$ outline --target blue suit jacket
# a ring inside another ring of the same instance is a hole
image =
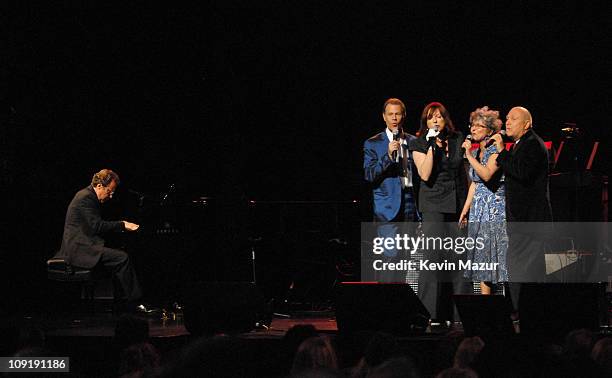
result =
[[[365,179],[373,185],[373,205],[374,213],[376,217],[385,221],[390,221],[395,218],[401,206],[402,194],[401,180],[398,174],[399,173],[398,164],[394,164],[388,156],[388,147],[389,141],[385,131],[384,131],[364,141],[364,169]],[[408,158],[408,168],[412,177],[413,186],[416,182],[416,178],[414,174],[415,169],[413,164],[412,155],[408,149],[409,142],[417,137],[404,133],[405,140],[402,146]]]

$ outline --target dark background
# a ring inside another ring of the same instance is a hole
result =
[[[595,169],[609,172],[609,141],[610,26],[606,2],[535,1],[471,2],[412,2],[360,5],[350,1],[312,4],[269,0],[253,6],[234,1],[152,5],[147,2],[68,1],[64,2],[12,2],[3,3],[1,75],[0,163],[3,205],[3,261],[6,283],[20,303],[36,303],[45,284],[44,262],[59,248],[66,206],[76,191],[88,184],[93,173],[107,166],[119,173],[123,181],[110,214],[140,220],[134,209],[139,198],[125,189],[147,194],[146,201],[153,207],[171,184],[175,184],[175,202],[184,204],[201,195],[211,199],[206,211],[184,210],[175,218],[196,212],[211,236],[214,225],[232,225],[230,233],[244,238],[251,228],[243,220],[254,211],[244,207],[247,200],[359,201],[343,214],[353,229],[370,214],[368,190],[362,179],[362,141],[383,129],[381,106],[387,97],[400,97],[407,105],[406,131],[415,132],[422,107],[433,100],[445,103],[456,125],[466,133],[470,111],[485,104],[500,111],[503,118],[512,106],[523,105],[532,112],[536,132],[557,144],[563,122],[575,122],[589,138],[604,141]],[[260,227],[279,228],[278,215],[284,211],[300,218],[305,206],[262,206],[266,209],[255,216]],[[226,255],[247,248],[242,241],[225,249],[218,237],[214,248]],[[189,265],[210,265],[211,254],[198,254]],[[201,248],[198,243],[181,248]]]

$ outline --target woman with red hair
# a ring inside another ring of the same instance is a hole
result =
[[[418,174],[421,180],[418,192],[418,210],[422,215],[425,236],[446,238],[458,236],[457,224],[467,193],[467,178],[463,161],[464,152],[461,147],[464,139],[463,134],[455,128],[448,111],[444,105],[438,102],[432,102],[425,107],[422,113],[417,137],[409,147],[413,152],[413,157]],[[453,303],[449,297],[439,303],[438,299],[443,287],[438,283],[451,282],[455,294],[468,292],[468,284],[463,278],[460,271],[451,269],[431,270],[421,269],[419,280],[419,297],[430,313],[431,319],[453,321],[453,314],[448,311],[444,311],[437,305]],[[458,264],[460,256],[454,251],[444,250],[424,250],[424,259],[432,263],[441,263],[445,262]],[[459,320],[455,310],[455,320]]]

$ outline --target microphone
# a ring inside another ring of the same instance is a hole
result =
[[[471,134],[469,134],[466,136],[466,140],[472,141],[472,137]],[[465,159],[466,158],[466,154],[467,154],[469,150],[466,150],[462,147],[464,154],[463,154]]]
[[[445,128],[440,131],[438,126],[437,127],[436,125],[435,130],[440,132],[439,133],[436,137],[438,139],[443,142],[447,140],[448,136],[448,130],[449,129]]]
[[[400,138],[400,134],[399,127],[398,130],[397,128],[393,134],[393,140],[399,140]]]
[[[163,193],[160,203],[160,204],[164,205],[169,196],[175,192],[175,184],[173,183],[169,185],[168,190],[166,193]]]
[[[435,143],[436,137],[433,136],[428,138],[426,135],[426,140],[428,148],[432,148],[434,152],[436,148],[436,141]],[[439,135],[439,126],[437,125],[435,125],[433,129],[436,132],[438,132],[438,137]],[[429,132],[431,129],[427,131]]]
[[[400,129],[399,124],[398,126],[394,132],[393,133],[393,141],[400,140]],[[392,154],[392,160],[395,162],[397,159],[397,150],[394,150]]]
[[[485,146],[485,148],[487,148],[493,144],[494,142],[490,137]],[[502,130],[495,134],[498,134],[502,136],[502,138],[506,136],[506,130]],[[495,135],[494,133],[493,135]]]
[[[439,132],[439,125],[438,127],[437,125],[433,128],[435,132]],[[428,140],[431,140],[437,138],[435,137],[429,137]]]

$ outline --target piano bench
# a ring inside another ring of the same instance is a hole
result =
[[[75,267],[66,262],[63,258],[54,257],[47,261],[47,276],[49,280],[63,282],[78,282],[81,286],[81,299],[93,300],[94,296],[94,282],[92,270],[88,269]]]

